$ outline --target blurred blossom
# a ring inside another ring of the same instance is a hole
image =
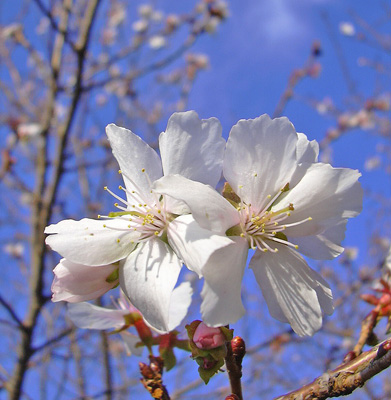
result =
[[[383,267],[386,272],[391,274],[391,247],[390,247],[387,254],[384,262],[384,266]]]
[[[151,5],[148,4],[144,4],[139,6],[138,11],[139,15],[144,18],[150,18],[153,12],[153,9]]]
[[[344,253],[344,257],[348,259],[349,261],[353,261],[357,259],[359,251],[360,250],[356,247],[346,247]]]
[[[97,95],[95,99],[96,100],[96,104],[99,106],[103,106],[103,105],[107,104],[108,99],[106,95],[101,93]]]
[[[117,31],[116,27],[109,26],[102,31],[101,40],[103,44],[104,45],[108,46],[114,44],[115,40],[116,40],[118,31]]]
[[[114,4],[111,9],[109,15],[109,26],[114,27],[118,26],[119,25],[125,21],[126,15],[126,11],[122,3],[114,3]]]
[[[196,66],[198,70],[199,69],[206,69],[209,65],[209,59],[207,55],[203,54],[200,54],[190,53],[186,55],[186,59],[189,64],[192,64]]]
[[[328,97],[326,97],[321,101],[316,104],[316,110],[317,110],[319,114],[325,114],[333,109],[334,107],[332,99]]]
[[[114,64],[112,65],[111,65],[108,71],[110,76],[112,77],[116,77],[120,76],[121,71],[119,66]]]
[[[217,17],[221,19],[226,19],[229,15],[229,10],[227,2],[223,0],[219,0],[221,1],[213,1],[209,9],[210,14]]]
[[[46,33],[47,33],[48,29],[50,26],[50,22],[49,18],[45,17],[42,17],[39,22],[39,23],[36,28],[36,32],[38,35],[42,35]]]
[[[23,205],[29,206],[33,204],[33,195],[29,193],[25,192],[21,194],[20,199],[20,203]]]
[[[21,258],[23,254],[24,250],[24,246],[22,243],[18,242],[14,243],[10,243],[6,244],[3,248],[4,252],[8,254],[13,257],[17,258]]]
[[[348,22],[341,22],[339,25],[339,29],[342,34],[346,36],[354,36],[356,32],[355,33],[355,29],[352,23]]]
[[[146,31],[148,27],[149,21],[145,19],[141,19],[136,21],[132,24],[132,28],[135,32],[142,33]]]
[[[2,28],[0,32],[2,38],[7,39],[12,37],[22,32],[23,32],[23,28],[21,24],[17,23],[13,23]]]
[[[23,123],[18,125],[17,130],[16,132],[19,138],[24,139],[30,139],[38,137],[42,132],[42,127],[40,124],[36,123]]]
[[[166,46],[167,45],[167,41],[165,37],[161,35],[154,35],[156,36],[152,36],[149,40],[149,45],[152,49],[157,50],[158,50]]]
[[[151,20],[153,20],[155,22],[160,22],[162,21],[164,16],[163,12],[159,11],[154,11],[151,16]]]
[[[55,106],[56,110],[56,114],[58,119],[62,119],[66,116],[67,110],[67,106],[64,105],[64,104],[57,102]]]
[[[381,161],[380,157],[376,155],[367,159],[366,160],[364,166],[365,170],[370,171],[374,170],[380,167],[381,163]]]
[[[210,33],[214,33],[215,32],[217,28],[220,23],[220,18],[216,17],[211,17],[207,22],[204,27],[206,31]]]
[[[167,16],[166,21],[166,29],[167,33],[171,33],[175,30],[177,29],[180,24],[180,19],[177,15],[173,14],[171,14]]]

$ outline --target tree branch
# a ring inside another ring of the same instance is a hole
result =
[[[387,339],[378,345],[349,362],[341,365],[335,369],[325,373],[316,379],[311,383],[297,390],[274,399],[276,400],[320,400],[347,395],[351,393],[358,388],[363,386],[367,381],[391,365],[391,339]]]

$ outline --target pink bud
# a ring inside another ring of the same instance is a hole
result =
[[[196,329],[194,333],[193,340],[197,347],[201,349],[211,349],[216,348],[222,346],[226,342],[226,338],[222,331],[218,328],[208,327],[205,323],[201,322]]]

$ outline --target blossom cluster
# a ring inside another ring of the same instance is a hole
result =
[[[65,220],[46,228],[47,244],[64,257],[54,270],[53,301],[81,302],[94,299],[119,284],[128,299],[139,310],[147,324],[160,332],[172,331],[184,319],[191,303],[192,288],[189,282],[177,283],[183,265],[203,279],[201,312],[204,323],[212,327],[220,327],[238,321],[245,313],[241,297],[241,284],[250,249],[252,257],[249,263],[272,316],[280,321],[289,323],[298,335],[310,335],[320,328],[323,314],[331,314],[333,310],[331,289],[318,273],[309,267],[302,255],[318,260],[332,259],[343,252],[342,242],[348,219],[357,215],[362,208],[362,193],[358,171],[345,168],[336,168],[318,161],[319,148],[317,142],[308,140],[305,134],[298,133],[286,117],[272,119],[266,114],[254,119],[239,121],[231,130],[227,142],[223,139],[221,123],[215,118],[201,120],[194,111],[172,114],[165,131],[159,137],[160,155],[139,137],[129,130],[110,124],[106,131],[113,153],[119,164],[125,186],[119,186],[122,197],[106,186],[106,191],[118,200],[117,211],[97,219]],[[226,181],[222,195],[215,189],[223,174]]]

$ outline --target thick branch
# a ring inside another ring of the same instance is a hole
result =
[[[363,386],[368,380],[391,365],[391,339],[388,339],[349,362],[341,365],[335,369],[325,373],[311,383],[297,390],[277,398],[274,400],[322,400],[330,398],[348,395],[358,388]]]

